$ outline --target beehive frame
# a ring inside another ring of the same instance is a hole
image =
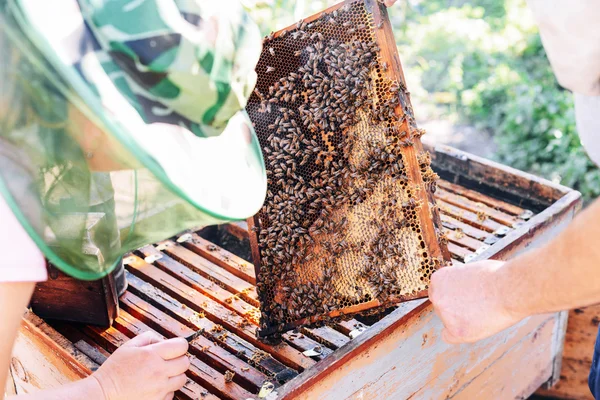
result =
[[[267,167],[269,188],[264,208],[248,222],[262,315],[259,336],[264,337],[300,326],[356,313],[369,311],[426,295],[430,274],[450,260],[433,196],[437,175],[431,170],[429,154],[423,150],[419,139],[424,132],[417,128],[398,54],[385,7],[375,0],[355,0],[343,2],[267,37],[257,68],[258,84],[246,108],[257,132]]]

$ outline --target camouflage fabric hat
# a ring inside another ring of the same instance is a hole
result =
[[[261,36],[237,1],[165,0],[0,0],[0,79],[0,104],[12,104],[19,117],[0,107],[0,141],[24,154],[19,159],[25,168],[15,169],[15,160],[0,156],[0,191],[22,223],[51,260],[68,273],[84,279],[94,279],[109,273],[123,253],[141,245],[165,238],[187,228],[247,218],[261,207],[266,190],[266,178],[261,152],[252,127],[243,109],[256,81],[254,67],[260,54]],[[98,221],[112,221],[98,233]]]

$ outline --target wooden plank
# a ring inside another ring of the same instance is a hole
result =
[[[318,342],[323,344],[333,349],[337,349],[350,341],[350,338],[332,328],[328,326],[323,326],[316,328],[302,328],[301,331]]]
[[[267,380],[267,376],[235,356],[223,348],[201,335],[190,343],[191,352],[201,360],[222,373],[229,370],[236,373],[234,381],[251,391],[258,388]],[[188,338],[193,335],[196,331],[182,324],[174,318],[153,306],[131,293],[126,293],[120,299],[123,308],[139,321],[149,326],[161,334],[170,337],[183,337]],[[128,313],[121,313],[120,318],[127,319]],[[130,324],[134,326],[135,322],[130,320]],[[120,319],[115,322],[120,324]]]
[[[304,333],[291,331],[285,333],[282,335],[288,344],[302,352],[315,349],[316,347],[320,347],[321,349],[320,355],[310,357],[316,360],[321,360],[333,352],[334,351],[322,343],[320,343],[307,336]]]
[[[78,325],[62,321],[51,321],[53,329],[55,329],[69,341],[79,350],[89,358],[95,362],[95,358],[101,359],[110,357],[110,353],[102,346],[94,341],[80,330],[75,327]],[[78,342],[84,342],[94,350],[89,349],[86,345],[78,346]],[[89,350],[90,354],[87,354]]]
[[[489,399],[523,399],[529,397],[551,375],[553,367],[553,360],[548,354],[552,349],[547,345],[553,341],[553,323],[547,322],[525,337],[505,355],[485,368],[480,374],[470,381],[465,383],[450,399],[465,400],[488,398]]]
[[[479,218],[475,212],[469,211],[448,203],[442,200],[437,200],[437,204],[442,212],[458,220],[482,230],[492,233],[506,226],[488,218],[486,214],[482,214],[484,218]]]
[[[560,378],[560,372],[562,368],[562,361],[564,350],[565,337],[568,317],[568,311],[560,311],[556,317],[555,331],[553,335],[552,348],[552,352],[555,356],[553,363],[551,377],[541,386],[544,388],[550,388],[558,382]]]
[[[204,295],[218,302],[223,306],[235,312],[247,319],[251,324],[258,325],[258,316],[261,314],[254,304],[249,304],[239,296],[226,289],[221,287],[218,282],[212,281],[199,274],[193,269],[160,252],[154,246],[146,246],[138,250],[144,257],[153,256],[160,256],[160,258],[155,260],[152,264],[158,267],[165,272],[192,288],[200,292]]]
[[[250,342],[263,351],[272,352],[274,357],[283,363],[294,369],[302,369],[313,364],[314,361],[304,356],[297,350],[283,343],[275,348],[264,343],[257,339],[254,329],[247,325],[246,320],[237,314],[228,310],[220,304],[197,291],[188,287],[164,272],[135,256],[131,256],[127,259],[129,271],[167,293],[196,311],[204,313],[207,317],[217,324],[222,324],[226,329]]]
[[[81,339],[73,344],[74,346],[98,365],[102,365],[105,362],[109,355],[104,352],[102,352],[97,348],[86,341]]]
[[[468,249],[472,251],[475,251],[485,245],[484,243],[464,234],[460,229],[455,231],[444,227],[443,230],[446,234],[449,241],[457,245]]]
[[[238,376],[234,376],[233,381],[237,383],[223,386],[224,380],[224,375],[225,371],[218,371],[199,358],[197,354],[205,354],[201,347],[205,344],[199,336],[199,341],[195,340],[190,343],[190,353],[199,360],[196,367],[203,371],[203,374],[214,375],[214,378],[208,380],[205,378],[199,383],[215,393],[222,394],[230,389],[234,392],[244,394],[244,392],[238,390],[239,381],[248,382]],[[166,337],[149,326],[123,311],[116,323],[121,331],[131,338],[145,332],[152,332],[164,338]],[[250,384],[252,391],[257,394],[259,385]],[[225,393],[225,397],[231,397],[236,393]],[[208,343],[209,347],[215,347],[212,343]],[[237,375],[240,371],[233,371]],[[190,373],[194,374],[192,367]],[[189,360],[192,361],[192,356]],[[240,384],[240,389],[243,389]]]
[[[502,211],[510,215],[518,217],[525,211],[525,209],[509,203],[494,198],[474,190],[468,189],[445,180],[440,179],[437,184],[439,188],[441,188],[453,193],[463,196],[468,199],[485,204],[494,209]],[[437,190],[436,192],[436,198],[437,196]]]
[[[493,236],[491,233],[484,231],[465,223],[458,220],[449,215],[446,215],[441,209],[441,219],[444,227],[455,231],[460,230],[468,236],[480,241],[485,241],[488,237]]]
[[[73,359],[85,370],[93,371],[98,368],[98,363],[95,362],[89,357],[83,353],[68,339],[32,312],[28,310],[23,317],[24,323],[38,329],[46,337],[51,340],[56,344]]]
[[[454,193],[439,188],[435,194],[436,198],[450,204],[452,204],[460,208],[471,211],[476,213],[480,212],[484,213],[489,218],[501,224],[508,226],[512,226],[521,220],[516,217],[495,209],[484,204],[473,201]]]
[[[194,233],[191,240],[183,243],[183,246],[195,253],[203,257],[228,271],[234,275],[256,286],[256,278],[253,264],[252,264],[230,252],[216,245]],[[228,224],[228,226],[238,226],[236,225]],[[246,231],[246,239],[248,235]]]
[[[97,327],[93,326],[86,326],[83,328],[83,332],[88,335],[97,343],[101,345],[104,349],[110,353],[112,353],[121,346],[131,339],[126,335],[114,327],[104,328]]]
[[[202,399],[211,400],[220,400],[218,397],[210,393],[204,388],[194,381],[192,379],[188,378],[187,382],[180,391],[175,393],[175,399],[194,400]]]
[[[190,364],[189,374],[193,379],[197,381],[202,385],[206,386],[218,391],[217,394],[219,396],[214,399],[221,398],[232,400],[236,400],[253,398],[252,394],[236,384],[235,382],[226,382],[225,377],[203,363],[197,358],[193,356],[190,357],[191,366]],[[203,399],[206,397],[200,397]]]
[[[351,320],[337,322],[335,325],[336,329],[346,335],[350,335],[350,332],[358,330],[364,330],[368,329],[368,325],[365,324],[355,319],[349,319]]]
[[[425,143],[425,147],[432,153],[432,162],[437,169],[443,169],[446,173],[455,175],[458,184],[464,178],[471,182],[480,183],[482,192],[489,193],[490,189],[494,189],[498,192],[503,193],[505,197],[509,196],[520,199],[521,203],[528,200],[547,207],[560,199],[572,190],[566,187],[536,176],[462,151],[445,145],[434,145],[430,143]],[[425,141],[431,140],[424,136]]]
[[[559,200],[552,206],[540,213],[536,215],[525,224],[511,231],[487,250],[477,255],[473,260],[474,261],[491,258],[501,260],[505,260],[516,256],[532,248],[546,243],[567,227],[581,207],[582,202],[580,193],[574,191],[569,193]]]
[[[453,258],[457,258],[459,260],[464,262],[466,257],[474,253],[468,249],[462,247],[450,242],[447,246],[453,257]]]
[[[550,389],[541,389],[536,392],[538,395],[552,399],[577,400],[593,400],[594,398],[588,386],[588,377],[591,366],[591,363],[585,361],[572,359],[568,358],[564,358],[559,382],[555,386]]]
[[[159,245],[168,245],[162,250],[167,254],[176,260],[190,268],[194,271],[218,283],[231,292],[238,295],[246,301],[257,307],[259,304],[256,289],[253,285],[211,262],[180,245],[172,241],[159,242]]]
[[[495,362],[507,356],[525,338],[529,338],[526,347],[531,350],[541,351],[548,366],[553,362],[552,346],[548,336],[554,333],[555,315],[542,315],[529,318],[496,336],[477,343],[458,346],[445,344],[441,339],[442,326],[427,300],[407,313],[400,308],[369,329],[377,332],[374,343],[367,345],[367,335],[361,335],[347,345],[344,352],[338,351],[298,378],[296,385],[285,385],[270,399],[355,398],[426,399],[437,398],[451,398],[466,388]],[[511,377],[505,375],[500,378],[490,377],[479,383],[479,387],[489,385],[492,390],[511,384]],[[550,376],[550,367],[537,380],[538,386]]]
[[[117,295],[115,291],[113,273],[102,279],[91,281],[78,280],[62,272],[48,263],[48,280],[37,283],[30,303],[32,310],[38,315],[45,318],[108,326],[112,323],[118,312],[117,301]]]
[[[296,373],[288,368],[282,368],[282,364],[271,356],[266,356],[264,351],[271,351],[274,356],[281,350],[288,352],[287,346],[283,345],[273,346],[268,346],[261,343],[260,348],[230,331],[226,336],[220,330],[221,325],[206,318],[206,312],[197,312],[177,299],[137,277],[128,273],[127,277],[131,291],[151,304],[167,313],[179,321],[197,330],[203,329],[216,342],[245,361],[250,361],[260,369],[273,375],[278,379],[284,380],[291,379]],[[306,360],[303,365],[312,365],[316,363],[309,358],[302,355]]]
[[[84,355],[78,352],[77,358],[72,354],[74,347],[65,349],[55,341],[57,333],[46,326],[42,328],[29,320],[35,318],[26,315],[23,321],[13,349],[10,368],[14,381],[17,393],[29,393],[39,390],[56,388],[68,383],[82,379],[90,374],[93,367],[98,365],[88,359],[84,361]],[[51,337],[45,332],[53,332]]]
[[[580,360],[591,363],[597,334],[599,329],[600,319],[600,305],[597,305],[589,307],[570,310],[565,340],[564,357],[576,360]]]

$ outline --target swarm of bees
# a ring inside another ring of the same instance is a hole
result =
[[[433,201],[418,192],[423,190],[407,167],[405,152],[424,132],[417,129],[405,84],[387,63],[381,59],[373,28],[383,29],[383,20],[376,24],[361,2],[355,2],[310,21],[300,20],[291,30],[267,36],[257,69],[259,81],[247,109],[257,131],[267,169],[268,190],[264,206],[257,216],[251,233],[257,236],[259,250],[257,288],[261,304],[260,328],[266,332],[283,331],[291,322],[308,319],[312,323],[330,322],[332,312],[343,317],[345,308],[376,299],[383,303],[416,293],[417,289],[402,287],[403,270],[408,266],[407,251],[421,263],[414,269],[420,290],[426,289],[429,276],[444,261],[428,254],[420,227],[419,211]],[[428,152],[417,153],[417,162],[428,197],[433,193],[438,176],[431,170]],[[375,214],[371,219],[365,219],[366,231],[357,236],[350,232],[357,223],[355,218],[348,218],[341,210],[357,209],[367,203]],[[340,267],[338,259],[356,254],[351,275]],[[376,132],[370,140],[365,140],[364,130]],[[401,239],[409,233],[415,238],[411,244]],[[340,288],[341,281],[358,283]],[[307,278],[302,271],[316,271]],[[391,260],[385,268],[380,260]]]

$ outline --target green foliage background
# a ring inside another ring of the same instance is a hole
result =
[[[480,130],[490,132],[497,144],[496,159],[501,162],[539,175],[581,191],[587,201],[600,195],[600,172],[585,154],[576,132],[572,95],[558,85],[547,59],[536,27],[524,0],[400,0],[389,11],[410,90],[414,99],[420,104],[435,106],[424,112],[420,109],[416,109],[419,119],[436,118],[449,119],[457,123],[473,125]],[[327,0],[274,0],[249,2],[248,7],[265,33],[284,27],[303,17],[319,11],[335,2]]]

